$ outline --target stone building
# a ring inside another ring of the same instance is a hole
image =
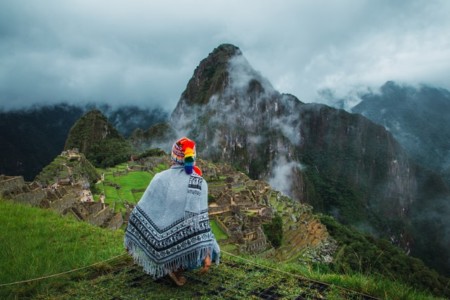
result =
[[[70,214],[75,216],[77,220],[85,221],[98,226],[114,229],[120,228],[123,223],[122,214],[116,213],[104,203],[98,202],[93,202],[93,198],[90,190],[86,190],[83,183],[75,184],[70,181],[58,181],[47,187],[41,187],[37,182],[29,183],[25,182],[22,176],[10,176],[0,175],[0,197],[11,200],[15,202],[54,210],[62,215]]]

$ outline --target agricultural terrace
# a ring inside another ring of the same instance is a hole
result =
[[[136,204],[140,199],[149,183],[155,174],[168,168],[168,166],[161,164],[151,171],[141,171],[129,170],[133,166],[130,164],[124,163],[111,168],[103,169],[97,169],[100,175],[102,174],[103,179],[97,183],[94,193],[94,197],[95,201],[99,201],[102,193],[105,195],[105,203],[108,203],[116,211],[126,212],[126,203]]]

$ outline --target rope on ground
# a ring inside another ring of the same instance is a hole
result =
[[[367,297],[367,298],[378,299],[378,298],[372,296],[358,291],[328,283],[327,282],[323,282],[305,277],[297,274],[295,274],[275,268],[257,263],[251,260],[232,254],[221,249],[221,253],[223,253],[231,257],[242,260],[249,264],[250,264],[273,271],[278,272],[283,274],[301,279],[307,281],[315,283],[324,285],[329,286],[333,285],[335,287],[345,291],[358,294]]]
[[[31,279],[13,282],[10,283],[0,284],[0,287],[8,286],[13,285],[26,283],[30,282],[37,281],[54,277],[58,277],[67,274],[90,268],[94,266],[114,260],[127,254],[125,253],[118,255],[103,261],[97,262],[90,265],[70,270],[63,272],[45,276],[40,277]]]

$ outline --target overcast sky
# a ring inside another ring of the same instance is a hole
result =
[[[222,43],[230,43],[239,47],[252,66],[270,81],[278,91],[295,95],[304,102],[320,101],[318,91],[329,88],[339,96],[367,87],[377,88],[389,79],[412,84],[423,83],[450,89],[450,1],[416,0],[371,0],[301,1],[229,0],[225,1],[203,0],[158,1],[154,0],[76,0],[1,0],[0,5],[0,108],[24,107],[36,103],[79,102],[107,102],[113,104],[129,103],[149,107],[159,105],[170,111],[174,108],[196,66],[216,47]]]

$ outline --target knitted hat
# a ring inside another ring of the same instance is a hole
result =
[[[171,157],[172,161],[177,164],[183,165],[187,174],[192,174],[193,170],[201,176],[201,171],[195,167],[195,159],[196,155],[195,148],[195,142],[191,140],[186,137],[184,137],[175,142],[172,148]]]

